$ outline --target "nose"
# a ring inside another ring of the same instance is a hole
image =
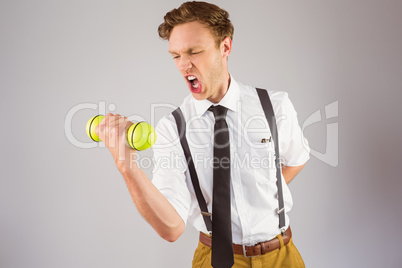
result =
[[[178,60],[176,63],[177,64],[177,68],[182,72],[186,72],[188,70],[192,68],[192,64],[190,58],[188,56],[182,55]]]

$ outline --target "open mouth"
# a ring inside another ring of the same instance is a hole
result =
[[[201,92],[201,84],[197,77],[193,75],[190,75],[186,77],[191,91],[195,93],[197,93]]]

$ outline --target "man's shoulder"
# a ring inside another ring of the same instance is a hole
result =
[[[173,112],[171,112],[162,116],[157,123],[156,128],[157,131],[163,131],[163,132],[167,131],[171,132],[170,131],[174,130],[174,129],[176,125],[174,117],[172,113]]]
[[[157,126],[158,129],[165,129],[169,128],[169,129],[173,127],[176,128],[176,122],[173,113],[176,109],[180,108],[181,111],[184,115],[185,118],[193,105],[192,102],[194,101],[190,93],[189,95],[185,97],[182,103],[178,106],[174,108],[171,112],[166,114],[158,121]]]
[[[262,87],[257,87],[246,85],[243,84],[238,82],[238,83],[242,97],[242,98],[246,97],[245,98],[249,97],[251,98],[258,99],[258,94],[256,89],[259,88],[267,91],[271,101],[272,101],[273,106],[275,104],[279,104],[288,99],[288,93],[284,91],[276,90],[271,89]]]
[[[280,101],[288,98],[288,93],[286,91],[272,90],[268,90],[269,95],[271,100],[275,100]]]

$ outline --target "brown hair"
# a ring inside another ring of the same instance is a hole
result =
[[[163,23],[159,25],[158,32],[160,37],[165,40],[169,40],[171,32],[175,26],[189,22],[198,21],[208,26],[215,38],[216,44],[219,48],[220,43],[227,37],[233,38],[234,27],[229,19],[229,14],[226,10],[222,9],[215,5],[210,3],[193,1],[194,2],[184,2],[179,8],[171,10],[165,15]]]

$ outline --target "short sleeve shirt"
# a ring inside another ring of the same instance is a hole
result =
[[[229,129],[231,160],[231,210],[233,242],[237,244],[252,245],[262,241],[270,240],[280,233],[278,216],[276,212],[278,207],[274,148],[274,144],[265,115],[255,88],[237,82],[231,76],[231,82],[227,92],[218,104],[228,108],[226,119]],[[208,233],[199,208],[183,151],[181,147],[177,128],[174,117],[170,114],[161,119],[156,128],[158,138],[153,148],[154,152],[155,167],[153,173],[153,183],[173,206],[186,224],[190,223],[199,231]],[[201,190],[206,201],[209,213],[212,209],[214,116],[208,109],[213,103],[207,100],[197,100],[189,95],[180,106],[186,121],[186,136],[199,180]],[[284,166],[299,166],[305,164],[309,157],[308,143],[303,134],[298,123],[297,114],[289,98],[287,93],[279,91],[268,91],[273,106],[278,128],[280,160]],[[289,189],[282,175],[283,194],[284,195],[286,228],[290,223],[287,213],[291,210],[293,203]]]

